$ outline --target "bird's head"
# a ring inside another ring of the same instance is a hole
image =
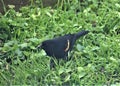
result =
[[[36,49],[44,49],[46,47],[46,43],[43,42],[37,46]]]

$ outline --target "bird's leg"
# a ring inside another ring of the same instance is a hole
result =
[[[55,66],[54,60],[52,59],[50,59],[50,69],[54,68]]]
[[[71,60],[73,58],[74,52],[69,52],[70,55],[68,55],[68,60]]]
[[[59,60],[58,61],[54,58],[51,58],[50,61],[50,69],[55,68],[55,66],[57,65],[56,61],[57,63]]]

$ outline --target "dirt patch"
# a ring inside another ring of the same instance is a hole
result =
[[[0,0],[0,12],[3,13],[5,12],[4,6],[5,7],[7,11],[8,7],[8,5],[14,5],[16,7],[14,8],[17,12],[18,11],[20,7],[25,6],[30,4],[30,1],[28,0]],[[44,7],[49,6],[53,6],[58,3],[56,2],[59,0],[43,0],[42,3],[43,1],[43,5]],[[3,2],[2,3],[2,1],[3,1]]]

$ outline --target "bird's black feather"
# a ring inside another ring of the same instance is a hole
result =
[[[58,59],[62,58],[66,58],[68,55],[68,51],[71,51],[74,45],[76,40],[80,37],[85,35],[90,31],[86,31],[84,30],[82,31],[81,31],[75,34],[69,34],[56,38],[48,40],[42,41],[44,42],[40,43],[42,44],[37,47],[40,48],[44,49],[48,56],[55,57]]]

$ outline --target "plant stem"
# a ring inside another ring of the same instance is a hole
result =
[[[3,7],[4,12],[6,12],[6,8],[3,0],[1,0]]]

